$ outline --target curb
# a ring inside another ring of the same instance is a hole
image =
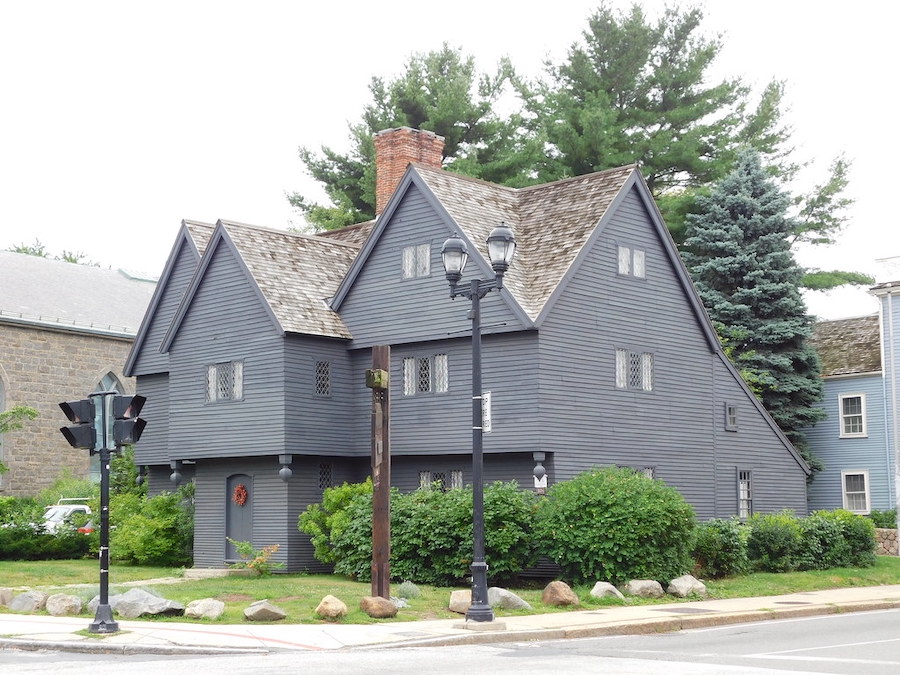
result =
[[[51,650],[78,653],[85,653],[123,655],[149,654],[164,655],[259,655],[269,654],[271,650],[260,648],[238,648],[171,645],[111,644],[100,641],[84,642],[62,642],[8,638],[0,638],[0,650],[40,651],[45,650]]]
[[[416,639],[400,642],[356,646],[349,649],[366,649],[407,648],[427,646],[460,646],[482,644],[587,638],[611,636],[654,634],[743,623],[749,623],[867,611],[887,610],[900,608],[900,600],[875,600],[803,607],[754,610],[726,613],[710,616],[689,616],[668,618],[638,619],[623,623],[598,626],[538,629],[501,632],[473,632],[469,634]]]

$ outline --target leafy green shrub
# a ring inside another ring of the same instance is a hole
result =
[[[778,513],[768,514],[754,514],[749,520],[750,533],[748,537],[748,556],[754,569],[771,572],[784,572],[796,569],[802,541],[800,524],[791,511],[783,511]]]
[[[850,549],[844,536],[842,524],[828,512],[820,511],[799,520],[801,536],[801,544],[796,556],[796,569],[803,570],[827,569],[846,565],[849,558]]]
[[[41,490],[36,499],[39,504],[46,505],[55,504],[60,498],[75,499],[99,499],[99,484],[87,479],[74,477],[69,469],[64,469],[50,487]]]
[[[335,549],[349,523],[348,509],[354,498],[360,495],[371,497],[373,489],[371,477],[364,482],[355,484],[344,483],[340,486],[329,487],[324,490],[321,504],[311,504],[300,514],[298,528],[303,532],[310,535],[315,557],[323,563],[335,563],[339,561]]]
[[[893,529],[897,528],[897,510],[895,509],[881,511],[877,510],[872,510],[868,516],[873,522],[876,528],[882,528]]]
[[[692,556],[695,562],[698,574],[707,578],[719,578],[744,574],[749,570],[749,562],[747,554],[746,529],[737,518],[729,519],[713,519],[700,523],[695,530]]]
[[[391,576],[395,579],[415,579],[421,583],[442,584],[457,582],[468,574],[472,558],[472,494],[470,488],[446,491],[426,489],[404,494],[396,490],[391,492]],[[340,495],[328,495],[336,500],[327,504],[323,494],[323,505],[311,505],[301,517],[299,528],[313,537],[317,559],[334,563],[335,572],[366,581],[371,577],[371,489],[342,485]],[[497,482],[486,487],[484,494],[485,530],[485,556],[490,568],[491,579],[499,583],[512,578],[536,561],[536,544],[532,529],[537,498],[529,491],[519,490],[516,483]]]
[[[193,502],[192,498],[193,484],[189,483],[174,493],[166,493],[141,501],[139,510],[126,515],[110,533],[110,555],[116,559],[144,565],[177,566],[190,565],[192,560],[193,526]],[[129,500],[121,504],[132,504]]]
[[[876,562],[875,550],[877,545],[875,533],[875,526],[872,520],[863,516],[841,509],[830,512],[822,512],[826,517],[831,518],[840,524],[848,553],[846,561],[840,562],[839,566],[862,567],[873,566]]]
[[[692,569],[690,551],[695,520],[692,508],[675,489],[628,469],[605,468],[586,472],[551,487],[538,512],[538,536],[543,551],[561,567],[565,576],[577,583],[604,580],[617,583],[634,578],[653,579],[666,582]]]

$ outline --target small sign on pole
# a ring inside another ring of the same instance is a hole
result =
[[[492,432],[491,411],[491,407],[492,395],[490,391],[482,392],[482,430],[484,434]]]

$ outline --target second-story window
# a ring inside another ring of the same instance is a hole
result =
[[[626,276],[632,276],[638,278],[646,278],[645,259],[645,252],[642,250],[624,246],[618,246],[618,274]]]
[[[430,244],[421,244],[419,245],[409,246],[402,248],[402,278],[407,279],[426,276],[430,275],[430,260],[431,248]]]
[[[406,396],[429,393],[444,393],[448,391],[449,384],[448,361],[447,353],[420,357],[408,357],[403,359],[403,392]]]
[[[314,384],[314,391],[316,396],[321,397],[331,397],[330,362],[324,361],[319,361],[315,363]]]
[[[231,361],[207,365],[206,402],[214,402],[243,399],[243,361]]]

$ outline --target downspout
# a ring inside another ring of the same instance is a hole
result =
[[[893,291],[889,290],[887,295],[888,305],[888,313],[890,321],[888,325],[891,372],[891,421],[893,429],[895,507],[898,511],[898,516],[900,516],[900,430],[897,423],[897,381],[895,347],[893,306],[892,307]],[[900,517],[898,518],[898,542],[900,542]]]

